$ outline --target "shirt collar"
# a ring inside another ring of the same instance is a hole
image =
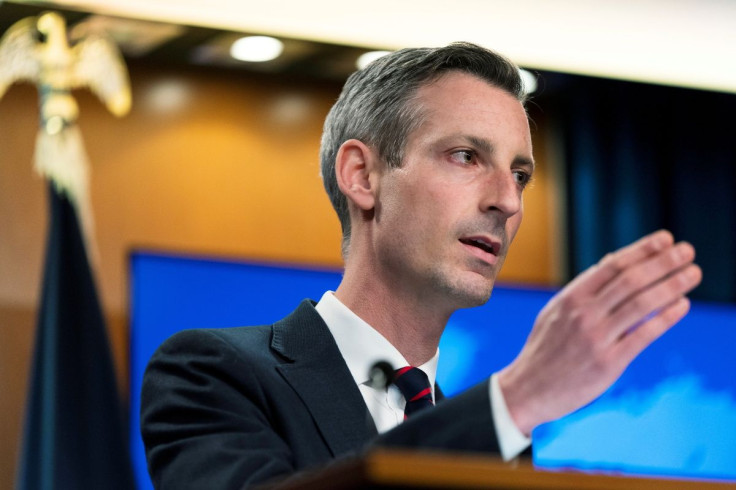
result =
[[[369,370],[377,361],[385,361],[389,363],[396,369],[409,365],[404,357],[385,337],[363,320],[337,299],[332,291],[327,291],[316,306],[317,311],[325,322],[336,342],[339,350],[343,357],[357,385],[367,383]],[[417,367],[426,373],[434,391],[439,352],[439,348],[434,356],[427,362]]]

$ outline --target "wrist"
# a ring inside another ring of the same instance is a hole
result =
[[[534,399],[532,395],[534,390],[520,380],[512,365],[505,368],[498,373],[498,379],[499,387],[504,397],[509,415],[518,429],[522,433],[527,437],[531,437],[532,430],[542,423],[536,415],[536,411],[534,408]]]

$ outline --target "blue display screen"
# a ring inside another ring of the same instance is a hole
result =
[[[732,353],[736,340],[736,305],[694,303],[688,316],[638,357],[619,379],[600,399],[564,418],[538,428],[533,435],[535,466],[547,468],[570,468],[627,473],[736,480],[736,356]],[[131,446],[139,489],[152,489],[148,477],[139,428],[140,387],[145,366],[155,350],[167,337],[182,329],[269,324],[289,314],[303,298],[319,299],[324,291],[337,289],[341,276],[340,271],[287,265],[272,265],[155,253],[134,253],[131,257],[131,327],[130,352]],[[482,307],[458,311],[450,320],[441,343],[438,382],[448,396],[461,391],[511,362],[522,346],[540,309],[555,293],[551,290],[496,286],[491,300]]]

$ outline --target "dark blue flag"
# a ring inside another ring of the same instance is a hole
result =
[[[42,296],[38,319],[18,486],[19,490],[135,489],[127,447],[125,426],[103,317],[76,213],[66,196],[59,194],[51,183],[50,188],[50,226],[46,256]]]

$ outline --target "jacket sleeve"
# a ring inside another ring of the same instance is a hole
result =
[[[167,340],[152,357],[145,374],[141,397],[141,428],[151,477],[156,489],[236,489],[252,483],[262,482],[294,471],[290,448],[274,429],[267,409],[268,401],[255,378],[256,374],[246,360],[239,358],[228,344],[212,334],[189,331],[184,331]]]
[[[376,446],[405,448],[417,448],[447,451],[480,452],[498,454],[499,448],[491,413],[489,381],[485,380],[457,396],[446,399],[430,410],[425,410],[413,416],[395,428],[379,436],[372,444]]]

